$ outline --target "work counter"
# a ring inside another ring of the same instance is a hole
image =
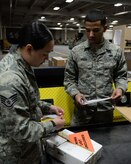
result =
[[[65,116],[66,124],[68,129],[75,132],[78,131],[88,130],[90,137],[94,140],[102,145],[103,145],[102,157],[100,159],[97,164],[131,164],[131,154],[130,156],[131,148],[131,126],[129,122],[125,120],[122,115],[115,110],[114,113],[114,122],[111,124],[98,124],[92,125],[85,127],[69,127],[73,109],[74,108],[72,99],[64,90],[63,84],[64,74],[64,67],[49,67],[47,68],[34,69],[36,76],[36,77],[40,91],[40,95],[42,100],[46,100],[51,102],[55,105],[60,106],[65,110]],[[131,82],[129,82],[128,89],[128,100],[127,104],[123,105],[131,106],[131,97],[130,91],[131,93]],[[59,162],[53,158],[52,158],[48,155],[47,159],[48,159],[50,164],[60,164],[60,162]]]
[[[72,131],[77,132],[88,130],[90,137],[95,141],[99,143],[103,146],[102,155],[101,157],[96,164],[131,164],[131,154],[130,156],[131,148],[131,125],[129,122],[125,121],[123,122],[108,124],[91,125],[86,127],[75,127],[67,128]],[[63,164],[57,160],[49,155],[47,155],[47,157],[49,164]],[[72,162],[73,164],[73,161]]]

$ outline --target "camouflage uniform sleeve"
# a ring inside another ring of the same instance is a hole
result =
[[[73,98],[78,92],[79,94],[78,86],[77,88],[78,78],[78,67],[76,62],[73,58],[73,55],[76,53],[72,50],[68,58],[67,63],[65,69],[64,80],[64,84],[66,92],[72,96]]]
[[[3,71],[8,69],[8,67],[10,67],[9,61],[10,63],[14,63],[13,62],[12,54],[9,53],[7,54],[1,59],[0,64],[0,73]]]
[[[49,133],[54,131],[55,130],[52,123],[50,121],[48,122],[38,122],[36,116],[37,118],[36,110],[32,110],[30,106],[28,91],[28,88],[26,88],[24,83],[20,78],[16,77],[14,77],[10,72],[8,75],[0,76],[1,79],[0,84],[0,102],[2,129],[3,127],[5,133],[13,138],[18,141],[33,142],[37,141]],[[11,79],[13,80],[8,80]]]
[[[125,57],[123,51],[120,49],[118,49],[117,52],[117,66],[114,72],[114,81],[116,88],[121,88],[123,91],[124,92],[126,91],[128,86],[127,79],[127,65]]]
[[[43,101],[40,100],[38,103],[38,105],[41,110],[43,114],[49,114],[50,112],[50,106],[53,104]]]

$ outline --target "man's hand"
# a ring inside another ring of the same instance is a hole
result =
[[[111,98],[112,96],[112,100],[117,100],[121,98],[122,96],[122,89],[118,88],[119,89],[115,89],[113,92]]]
[[[62,116],[62,118],[64,114],[64,110],[62,108],[52,105],[50,107],[50,113],[54,113],[59,116]]]
[[[80,93],[79,92],[76,96],[75,94],[75,99],[76,103],[81,104],[79,105],[84,105],[84,103],[86,100],[86,99],[85,95],[84,95]]]

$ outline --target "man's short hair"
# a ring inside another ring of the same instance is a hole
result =
[[[101,25],[105,25],[106,23],[106,17],[104,11],[100,10],[90,10],[87,14],[85,18],[84,22],[88,22],[86,21],[90,22],[101,21]]]

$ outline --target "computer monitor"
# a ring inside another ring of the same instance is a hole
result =
[[[63,86],[64,74],[64,69],[66,68],[62,67],[44,67],[42,68],[34,68],[34,72],[36,77],[37,83],[39,88],[50,87],[56,87]]]

